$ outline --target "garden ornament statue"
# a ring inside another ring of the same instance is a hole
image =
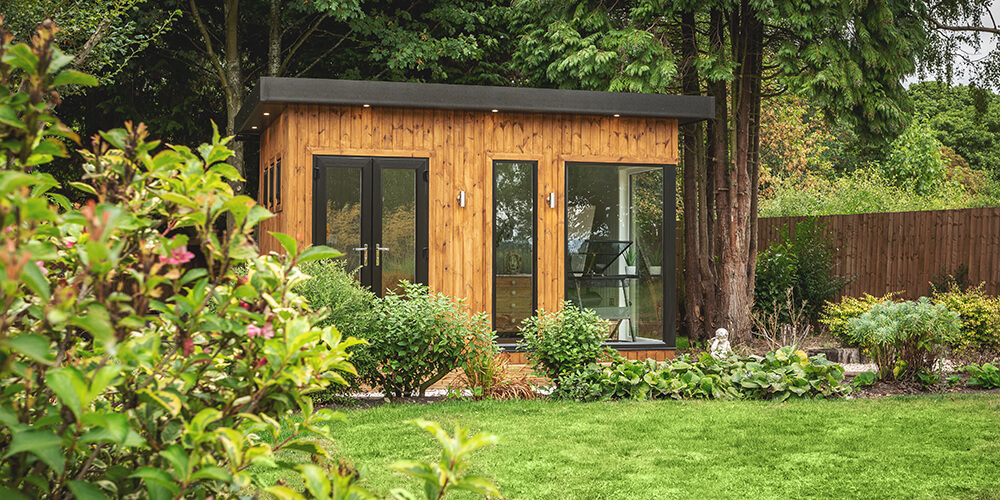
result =
[[[727,359],[732,352],[729,340],[728,339],[728,331],[723,328],[719,328],[716,333],[711,345],[710,353],[715,359],[720,360]]]

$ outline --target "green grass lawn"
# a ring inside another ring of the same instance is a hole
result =
[[[400,484],[421,492],[416,483],[389,469],[388,465],[400,459],[436,460],[440,455],[435,442],[406,420],[421,417],[453,427],[455,423],[498,435],[502,443],[474,453],[472,472],[492,478],[508,499],[794,498],[1000,498],[1000,397],[994,395],[897,398],[872,400],[805,401],[782,403],[751,401],[725,402],[686,401],[592,403],[528,402],[445,403],[429,405],[395,405],[347,412],[349,424],[336,424],[337,441],[328,445],[334,455],[346,457],[362,470],[366,487],[383,493]]]

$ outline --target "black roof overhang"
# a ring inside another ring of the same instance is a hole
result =
[[[319,79],[262,77],[257,86],[246,99],[236,119],[238,135],[255,135],[262,130],[289,104],[365,105],[387,107],[430,108],[600,115],[611,115],[674,118],[683,124],[714,118],[714,98],[710,97],[510,87]]]

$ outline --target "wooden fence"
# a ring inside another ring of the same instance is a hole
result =
[[[974,284],[985,282],[984,292],[1000,296],[1000,207],[972,209],[826,216],[820,217],[839,252],[834,270],[837,274],[856,277],[843,291],[842,295],[859,296],[863,293],[881,295],[891,291],[903,291],[902,297],[910,299],[930,294],[930,280],[942,272],[954,273],[963,265],[967,267],[969,281]],[[806,217],[759,218],[758,232],[759,248],[763,250],[780,239],[780,229],[788,223],[794,236],[794,226]]]

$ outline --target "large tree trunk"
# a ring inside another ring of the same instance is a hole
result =
[[[689,339],[706,342],[714,323],[713,312],[715,308],[714,273],[709,264],[711,247],[709,240],[709,212],[707,204],[706,169],[704,146],[703,125],[699,122],[684,127],[682,148],[684,224],[684,285],[685,323]],[[698,55],[698,45],[694,13],[684,13],[681,20],[683,72],[683,92],[688,95],[699,95],[701,91],[699,74],[695,65]]]
[[[226,95],[227,103],[227,135],[236,135],[236,117],[244,101],[243,75],[241,65],[238,24],[239,18],[239,0],[226,0],[224,6],[225,28],[225,62],[224,69],[227,91]],[[235,167],[241,176],[245,177],[244,154],[244,145],[242,141],[234,141],[229,144],[234,153],[229,162]],[[237,193],[242,194],[244,183],[240,182],[233,186]]]
[[[715,229],[715,247],[712,252],[715,281],[715,326],[722,326],[732,329],[726,305],[734,288],[726,282],[728,277],[724,274],[724,260],[732,219],[730,212],[730,189],[731,167],[729,159],[729,132],[728,91],[726,82],[719,80],[709,81],[709,93],[715,98],[715,118],[708,123],[708,138],[709,148],[707,168],[713,172],[714,181]],[[710,13],[709,37],[710,51],[721,56],[725,51],[726,43],[725,39],[726,17],[722,11],[714,10]]]
[[[734,13],[730,25],[733,55],[739,66],[739,74],[733,83],[734,129],[735,148],[729,171],[723,176],[727,191],[724,197],[727,207],[719,206],[720,219],[727,217],[725,232],[720,231],[721,274],[720,279],[722,286],[721,315],[723,322],[737,339],[747,341],[751,332],[749,314],[753,301],[753,276],[755,255],[751,255],[751,248],[755,246],[755,235],[750,235],[754,225],[751,212],[755,204],[753,188],[757,181],[750,179],[755,172],[757,135],[755,131],[763,30],[761,23],[754,15],[748,0],[742,0],[740,13]]]

